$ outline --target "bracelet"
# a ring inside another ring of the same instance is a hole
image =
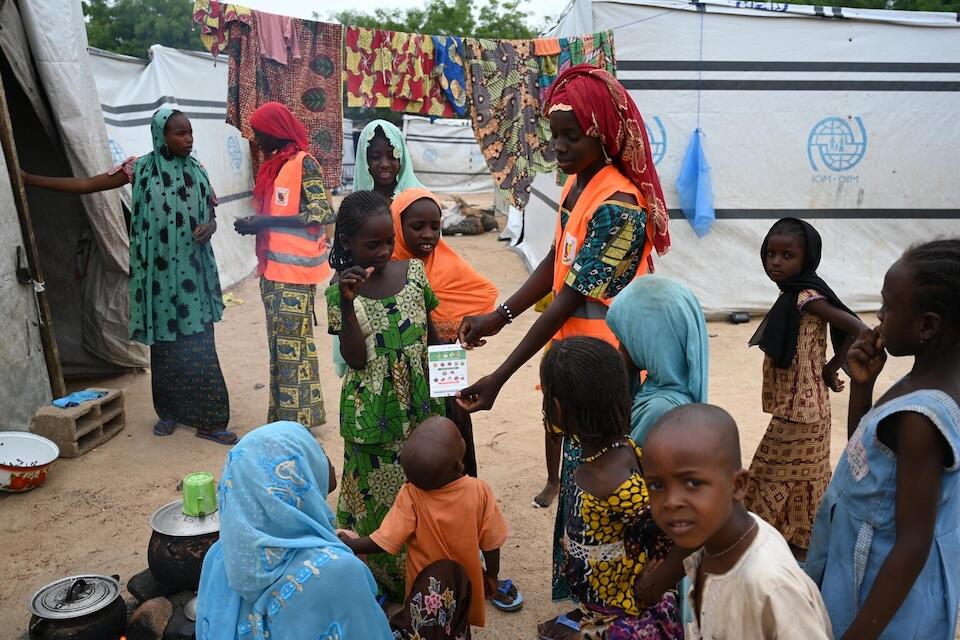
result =
[[[505,303],[501,303],[497,306],[496,310],[506,321],[507,324],[511,324],[514,319],[514,315],[507,305]]]

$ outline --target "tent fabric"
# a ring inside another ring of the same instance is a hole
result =
[[[702,239],[686,224],[672,225],[672,252],[655,261],[657,272],[680,280],[694,291],[711,317],[734,311],[765,312],[778,294],[755,258],[767,229],[782,216],[810,219],[824,237],[822,277],[838,284],[836,293],[858,312],[877,309],[884,272],[909,245],[938,237],[960,235],[960,186],[951,173],[960,161],[960,101],[956,100],[960,63],[956,14],[883,11],[715,0],[702,4],[657,0],[575,0],[550,36],[568,36],[614,29],[618,74],[643,114],[672,219],[684,218],[675,185],[691,133],[700,124],[708,146],[716,221]],[[537,265],[550,248],[560,191],[553,176],[537,176],[526,212],[510,210],[506,234],[529,267]]]
[[[415,175],[432,192],[476,193],[494,191],[494,184],[487,165],[474,136],[471,121],[459,119],[443,119],[433,120],[419,116],[403,116],[403,129]]]
[[[129,252],[126,228],[119,194],[112,192],[75,196],[32,190],[29,194],[34,226],[41,249],[41,268],[48,283],[55,330],[65,374],[95,375],[124,368],[145,366],[149,360],[146,349],[128,341],[126,322],[116,323],[116,316],[125,317],[128,311],[128,290]],[[22,158],[31,160],[26,167],[38,173],[87,176],[102,173],[111,167],[106,132],[99,115],[99,103],[87,59],[84,19],[80,5],[69,0],[53,0],[41,3],[18,3],[28,48],[21,53],[37,70],[38,92],[43,94],[56,126],[56,138],[15,127],[15,134]],[[43,118],[30,101],[30,108],[25,105],[18,117]],[[29,100],[32,88],[23,87]]]

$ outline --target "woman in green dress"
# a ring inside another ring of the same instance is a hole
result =
[[[152,429],[157,436],[170,435],[179,423],[197,428],[197,436],[232,446],[238,437],[226,429],[230,416],[228,395],[216,352],[213,324],[221,319],[224,307],[215,258],[209,241],[216,228],[214,208],[217,202],[205,168],[191,155],[193,138],[190,120],[180,112],[163,107],[154,114],[151,124],[153,150],[138,159],[133,157],[106,173],[88,178],[61,178],[23,174],[25,185],[74,193],[93,193],[132,184],[133,206],[130,233],[129,338],[150,347],[154,407],[160,419]]]
[[[366,537],[378,529],[406,478],[399,462],[399,452],[411,430],[432,415],[444,415],[444,402],[431,398],[427,373],[427,338],[432,331],[428,315],[439,303],[428,283],[423,263],[417,259],[391,261],[396,237],[387,201],[372,191],[360,191],[346,197],[340,207],[330,262],[339,275],[326,291],[330,332],[339,336],[341,353],[348,366],[343,382],[340,407],[341,434],[344,439],[344,467],[337,513],[339,526]],[[404,596],[404,557],[376,553],[368,558],[368,566],[389,600],[402,603]]]

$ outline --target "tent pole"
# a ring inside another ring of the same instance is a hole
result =
[[[4,87],[0,81],[0,142],[5,158],[26,251],[28,266],[34,281],[42,283],[43,279],[36,240],[26,197],[20,174],[20,169]],[[35,291],[40,319],[40,332],[52,395],[56,398],[64,397],[66,392],[58,346],[53,331],[52,316],[46,291]]]

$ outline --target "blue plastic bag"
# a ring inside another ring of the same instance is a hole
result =
[[[676,187],[680,197],[680,205],[685,215],[698,237],[702,237],[707,234],[715,219],[710,171],[703,148],[702,140],[703,132],[698,127],[694,132],[686,152],[681,169],[676,181]]]

